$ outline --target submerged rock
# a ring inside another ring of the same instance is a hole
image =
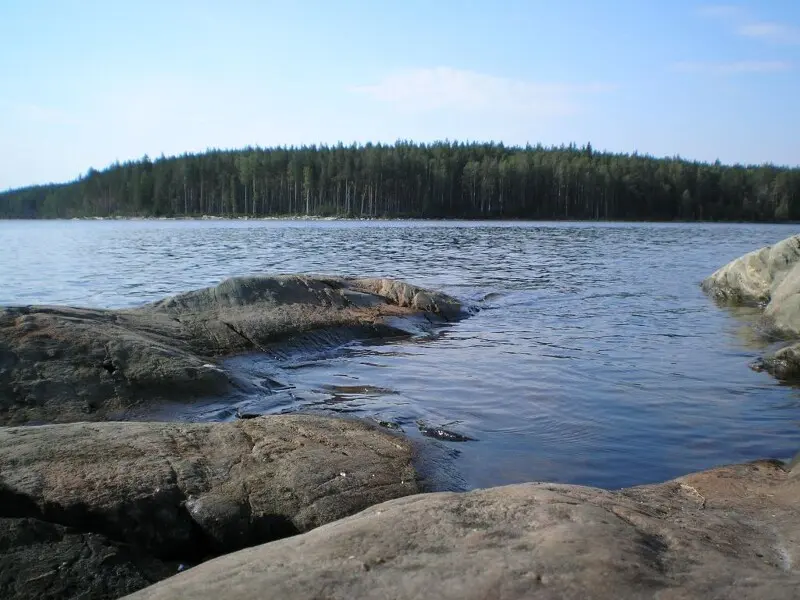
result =
[[[424,436],[442,441],[453,442],[458,442],[477,441],[473,438],[441,427],[429,426],[422,421],[417,421],[417,426],[420,433]]]
[[[53,307],[21,307],[0,309],[0,424],[22,424],[35,421],[60,422],[122,418],[132,410],[163,400],[178,400],[226,393],[234,385],[229,375],[217,364],[216,357],[265,349],[298,335],[335,329],[363,339],[407,334],[397,319],[425,316],[430,320],[458,319],[462,308],[456,299],[393,280],[295,276],[231,278],[214,287],[195,291],[129,310],[100,310]]]
[[[373,419],[375,423],[381,427],[392,430],[400,432],[404,432],[404,430],[400,424],[400,423],[392,421]]]
[[[176,572],[178,563],[193,564],[217,555],[305,531],[352,514],[371,505],[419,491],[409,443],[396,435],[361,422],[308,415],[284,415],[213,424],[121,423],[81,423],[0,429],[0,598],[39,597],[37,591],[70,585],[72,592],[59,597],[116,597]],[[104,586],[119,593],[91,595]],[[68,568],[50,573],[62,561]],[[81,575],[79,565],[89,570]]]
[[[702,282],[702,288],[721,303],[738,305],[745,304],[754,304],[764,307],[763,318],[760,326],[764,333],[793,341],[800,336],[800,235],[795,235],[778,243],[747,254],[726,265]],[[759,370],[766,370],[780,379],[791,380],[800,378],[800,343],[790,345],[759,361],[753,366]]]
[[[283,599],[328,598],[437,598],[457,600],[545,598],[631,599],[648,598],[797,598],[800,576],[793,563],[800,548],[800,475],[775,460],[719,468],[657,485],[637,487],[614,492],[572,485],[522,484],[470,492],[417,495],[376,505],[354,516],[289,539],[270,543],[215,559],[134,594],[130,600],[158,600],[274,597]]]

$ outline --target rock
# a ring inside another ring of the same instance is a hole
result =
[[[441,427],[429,426],[422,421],[417,421],[417,426],[419,431],[423,436],[428,437],[442,441],[453,442],[459,442],[476,441],[475,439],[470,437]]]
[[[196,563],[212,556],[309,530],[317,526],[348,516],[373,504],[419,491],[410,444],[395,434],[361,422],[310,415],[284,415],[210,424],[111,422],[0,428],[0,518],[37,523],[36,528],[50,528],[54,542],[31,551],[33,556],[50,553],[71,564],[69,556],[80,554],[87,568],[113,545],[118,554],[122,544],[157,567],[159,562]],[[0,579],[21,597],[31,589],[15,574],[10,557],[20,553],[19,544],[0,545]],[[125,585],[148,583],[129,569]],[[72,582],[79,588],[89,590],[80,580]],[[76,533],[67,536],[65,527]],[[95,575],[102,579],[106,570]]]
[[[757,360],[751,365],[754,370],[759,371],[766,371],[782,381],[796,383],[800,380],[800,343],[794,343],[781,348],[771,355],[762,358]]]
[[[430,319],[456,319],[461,313],[461,305],[450,297],[391,280],[295,276],[229,278],[217,286],[180,295],[134,309],[116,311],[53,307],[21,307],[0,309],[0,425],[118,419],[137,413],[136,409],[165,400],[174,401],[229,393],[235,379],[218,365],[216,357],[257,350],[268,350],[271,346],[309,332],[337,330],[351,337],[369,338],[405,334],[402,320],[422,315]]]
[[[702,286],[705,291],[720,301],[736,304],[757,303],[765,305],[771,301],[776,290],[800,262],[800,235],[795,235],[776,244],[759,249],[734,260],[721,268],[703,281]]]
[[[256,418],[262,416],[257,413],[243,412],[241,410],[237,409],[235,416],[238,420],[239,419],[243,420]]]
[[[0,518],[0,596],[6,600],[63,600],[69,598],[119,598],[178,572],[175,565],[144,555],[127,545],[113,542],[98,534],[84,533],[61,526],[29,518],[12,519]]]
[[[750,253],[729,263],[703,281],[702,288],[720,303],[738,305],[756,304],[764,308],[763,319],[760,327],[765,334],[793,340],[800,337],[800,235],[795,235],[776,244]],[[756,369],[768,371],[780,379],[789,380],[800,378],[800,344],[788,346],[754,364]]]
[[[375,420],[376,423],[381,427],[401,432],[404,432],[404,430],[400,424],[396,422],[392,421],[380,420]]]
[[[227,599],[234,600],[265,597],[286,599],[327,598],[438,598],[454,600],[552,598],[632,599],[651,598],[693,598],[796,599],[800,576],[794,564],[800,547],[800,475],[775,460],[755,463],[724,467],[655,485],[632,488],[614,492],[579,486],[536,483],[509,486],[463,493],[441,493],[412,496],[374,506],[354,516],[301,535],[220,557],[133,594],[129,600]]]

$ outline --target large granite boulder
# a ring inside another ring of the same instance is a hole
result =
[[[767,305],[772,299],[776,291],[796,266],[800,264],[800,235],[795,235],[776,244],[756,250],[732,261],[719,269],[702,282],[703,289],[718,300],[735,304],[760,304]]]
[[[362,422],[309,415],[285,415],[211,424],[112,422],[0,428],[0,596],[4,598],[36,597],[41,590],[71,588],[60,597],[117,597],[175,572],[177,563],[194,564],[217,555],[305,531],[355,513],[371,505],[419,491],[410,444],[401,437]],[[108,588],[107,596],[91,591]]]
[[[722,304],[763,306],[763,318],[758,328],[769,337],[779,337],[793,343],[800,335],[800,235],[795,235],[778,243],[747,254],[724,266],[703,281],[702,288]],[[791,343],[774,354],[758,361],[754,366],[768,371],[780,379],[791,380],[800,378],[800,344]]]
[[[460,600],[553,598],[596,599],[688,598],[795,599],[800,589],[800,574],[795,565],[800,547],[800,475],[775,460],[725,467],[684,477],[662,484],[612,491],[577,486],[536,483],[495,488],[465,493],[442,493],[411,496],[372,507],[352,517],[319,528],[306,534],[222,556],[131,595],[130,600],[197,600],[273,598],[284,600],[316,598],[406,599],[433,598]]]
[[[393,280],[298,276],[229,278],[216,287],[194,291],[130,310],[102,310],[56,307],[21,307],[0,309],[0,424],[122,419],[143,405],[224,394],[232,389],[232,377],[219,366],[216,357],[251,351],[263,351],[296,335],[327,330],[361,338],[395,336],[408,332],[410,318],[427,321],[457,319],[462,308],[455,299]]]

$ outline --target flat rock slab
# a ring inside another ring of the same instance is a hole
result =
[[[271,277],[244,277],[227,279],[218,286],[190,292],[130,310],[101,310],[59,307],[21,307],[0,309],[0,425],[123,419],[132,410],[164,400],[172,401],[224,394],[234,387],[230,377],[219,364],[216,357],[262,350],[300,334],[330,329],[346,330],[351,337],[374,338],[404,334],[402,319],[422,316],[432,320],[451,320],[461,316],[461,306],[455,299],[394,280],[288,275]]]
[[[223,556],[131,595],[130,600],[224,599],[410,599],[433,598],[460,600],[553,598],[558,599],[674,599],[681,598],[796,599],[800,588],[800,573],[796,567],[800,548],[800,478],[781,463],[766,461],[711,470],[661,484],[627,489],[617,492],[571,485],[525,484],[469,492],[417,495],[374,506],[352,517],[319,528],[306,534]]]
[[[362,422],[309,415],[288,415],[255,418],[231,423],[185,424],[120,422],[63,424],[37,427],[0,428],[0,518],[36,530],[49,541],[29,551],[24,543],[0,530],[0,590],[9,590],[2,598],[32,597],[33,582],[62,575],[49,575],[53,563],[76,564],[70,556],[80,556],[85,566],[93,568],[103,555],[125,557],[109,559],[109,564],[122,564],[116,575],[101,569],[95,577],[118,577],[120,582],[87,583],[89,576],[71,580],[74,590],[90,590],[101,584],[127,593],[175,571],[173,566],[165,573],[162,565],[194,564],[217,555],[305,531],[355,513],[371,505],[419,491],[409,443],[402,438]]]
[[[755,368],[768,371],[781,380],[795,380],[800,378],[800,343],[796,343],[800,335],[800,235],[795,235],[776,244],[749,253],[728,263],[703,281],[702,288],[720,303],[734,305],[758,305],[764,309],[760,331],[771,337],[780,337],[792,342],[772,355],[757,362]]]

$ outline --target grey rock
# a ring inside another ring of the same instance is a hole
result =
[[[478,441],[473,438],[466,435],[437,426],[429,426],[424,421],[418,420],[417,425],[419,431],[423,436],[428,437],[442,441],[451,442],[457,442]]]
[[[39,422],[64,422],[129,418],[142,408],[165,400],[174,401],[225,394],[233,388],[233,378],[220,367],[216,357],[267,349],[297,336],[325,330],[347,331],[349,335],[362,338],[393,336],[407,333],[397,321],[422,316],[435,320],[455,319],[461,315],[461,305],[450,297],[391,280],[288,275],[271,277],[244,277],[228,279],[217,286],[182,294],[134,309],[114,311],[56,307],[21,307],[0,309],[0,426]]]
[[[795,343],[800,336],[800,235],[795,235],[778,243],[747,254],[724,266],[702,282],[702,288],[720,303],[732,305],[757,305],[763,307],[763,317],[758,325],[759,332],[771,338],[778,337],[792,342],[772,355],[759,360],[754,366],[759,370],[766,370],[781,380],[794,380],[800,378],[800,343]]]
[[[672,599],[687,598],[794,599],[800,586],[800,575],[795,566],[800,543],[800,476],[775,460],[724,467],[663,483],[613,492],[580,486],[534,483],[460,493],[415,495],[374,506],[358,514],[302,535],[222,556],[131,595],[129,600],[230,599],[279,598],[283,600],[315,598],[409,599],[432,598],[459,600],[504,599]]]
[[[751,303],[767,304],[771,301],[777,289],[800,262],[800,235],[795,235],[773,245],[749,253],[728,263],[703,281],[702,288],[721,302],[729,302],[734,304]]]
[[[213,556],[309,530],[352,514],[373,504],[419,491],[410,444],[395,434],[361,422],[310,415],[281,415],[214,424],[182,424],[125,422],[85,423],[0,428],[0,518],[37,523],[36,528],[50,527],[65,537],[64,527],[77,532],[75,536],[37,548],[32,557],[52,552],[48,564],[77,551],[89,568],[110,543],[130,548],[133,555],[147,558],[156,567],[162,563],[196,563]],[[0,551],[0,582],[15,578],[18,598],[32,591],[15,575],[11,557],[19,554],[19,544],[4,544]],[[126,585],[141,587],[146,582],[130,571]],[[99,550],[83,551],[90,540],[98,540]],[[91,589],[76,579],[74,589]]]
[[[800,381],[800,343],[795,343],[784,346],[772,354],[756,360],[752,366],[755,370],[768,372],[777,378],[785,382],[796,383]]]

